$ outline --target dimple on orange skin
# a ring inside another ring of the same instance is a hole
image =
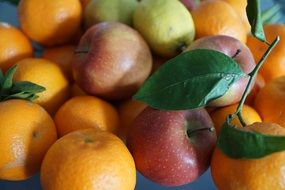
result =
[[[130,153],[122,141],[117,137],[111,133],[102,131],[98,129],[83,129],[68,134],[59,139],[48,151],[43,161],[41,169],[41,183],[44,190],[77,190],[81,189],[120,190],[134,190],[136,182],[136,170],[134,161]]]
[[[234,159],[230,158],[224,154],[217,148],[216,148],[213,154],[211,162],[211,173],[213,180],[215,184],[219,190],[272,190],[270,189],[279,190],[283,190],[285,187],[285,164],[284,166],[285,152],[283,151],[274,153],[262,158],[256,159]],[[272,135],[285,135],[285,129],[277,124],[271,123],[255,123],[242,129]]]
[[[0,37],[1,35],[0,42],[0,68],[2,71],[6,71],[10,67],[18,61],[25,58],[34,56],[33,55],[33,49],[30,41],[29,40],[21,31],[5,22],[0,22]]]
[[[196,32],[196,39],[206,36],[217,35],[227,35],[235,38],[239,40],[244,43],[246,42],[246,38],[247,34],[246,30],[240,17],[238,14],[228,3],[221,0],[203,0],[198,7],[191,12],[194,21]]]
[[[0,179],[5,180],[24,180],[30,177],[39,171],[42,160],[46,152],[49,148],[57,139],[56,129],[53,120],[45,110],[37,104],[24,100],[8,100],[0,103],[0,140],[0,148],[2,153],[0,157]]]
[[[52,115],[54,115],[58,108],[69,98],[70,94],[69,83],[58,65],[48,60],[39,58],[28,58],[17,62],[18,66],[17,70],[14,76],[14,81],[29,81],[37,84],[42,86],[46,88],[46,90],[38,94],[39,98],[34,101],[34,102],[39,104],[43,107]]]
[[[270,44],[277,36],[280,36],[280,40],[276,46],[268,56],[260,70],[260,73],[263,77],[266,83],[277,77],[285,75],[285,65],[284,67],[285,57],[284,51],[285,47],[285,25],[283,24],[270,24],[264,26],[264,30],[266,37],[267,40]],[[249,35],[247,41],[247,45],[250,49],[254,57],[256,64],[260,60],[262,56],[267,49],[268,47],[265,43],[261,42],[255,38],[253,36]]]
[[[18,6],[18,16],[21,28],[25,34],[35,41],[43,45],[47,46],[58,45],[66,43],[70,41],[74,36],[79,29],[81,23],[82,11],[81,2],[78,0],[55,0],[57,1],[43,0],[40,1],[36,0],[21,0]]]
[[[118,114],[115,108],[109,103],[103,100],[96,97],[85,95],[87,96],[77,96],[70,99],[61,106],[57,112],[54,119],[57,127],[58,133],[60,137],[66,134],[76,130],[87,128],[99,128],[105,131],[108,131],[114,133],[118,133],[120,123]]]

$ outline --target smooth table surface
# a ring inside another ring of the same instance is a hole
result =
[[[137,184],[135,189],[138,190],[214,190],[216,189],[211,178],[210,171],[208,170],[207,172],[202,175],[199,179],[190,184],[184,186],[176,187],[164,187],[156,184],[152,182],[145,178],[137,172]],[[41,190],[40,182],[39,179],[39,175],[36,175],[28,180],[19,182],[15,182],[1,181],[0,179],[0,190]],[[0,3],[0,21],[4,21],[16,26],[18,26],[17,15],[16,8],[8,4],[4,3]],[[272,5],[272,1],[270,0],[262,0],[262,7],[267,7]],[[0,157],[2,153],[0,150]]]

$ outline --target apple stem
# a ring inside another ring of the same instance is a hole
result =
[[[235,57],[241,53],[241,49],[237,49],[236,53],[231,57],[232,59],[237,58]]]
[[[273,49],[277,44],[279,42],[280,38],[281,37],[277,36],[274,41],[270,44],[268,48],[258,63],[255,67],[248,75],[250,77],[245,90],[240,101],[236,111],[233,115],[234,115],[232,118],[233,120],[234,116],[238,116],[238,117],[240,121],[243,126],[246,126],[246,124],[243,119],[242,114],[242,109],[247,96],[249,94],[251,87],[253,84],[257,74],[259,70],[263,64],[266,59]]]
[[[210,127],[205,127],[203,128],[199,128],[191,130],[187,130],[187,135],[189,136],[196,132],[200,131],[209,130],[207,131],[211,132],[215,131],[215,128],[213,127],[208,128]]]

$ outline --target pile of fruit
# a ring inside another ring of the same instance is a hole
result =
[[[196,181],[209,167],[216,187],[220,190],[252,190],[285,189],[285,108],[283,104],[285,100],[285,25],[272,23],[281,7],[274,7],[267,11],[265,17],[260,13],[259,1],[233,0],[55,0],[22,0],[9,2],[17,5],[19,28],[0,21],[0,179],[12,181],[25,180],[39,172],[43,190],[134,190],[136,183],[136,171],[158,184],[169,186],[179,186]],[[40,55],[36,54],[40,46]]]

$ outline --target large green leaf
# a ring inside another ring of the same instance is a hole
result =
[[[226,93],[230,86],[241,77],[246,75],[235,61],[231,58],[220,52],[212,50],[202,49],[197,49],[191,51],[185,52],[168,61],[159,68],[143,85],[134,97],[134,99],[142,101],[157,109],[172,110],[192,109],[205,106],[208,102],[221,96]]]
[[[222,152],[230,157],[237,159],[255,159],[260,158],[273,153],[285,150],[285,136],[277,136],[267,135],[251,131],[247,131],[242,128],[237,128],[232,126],[226,122],[223,126],[217,141],[217,146]]]
[[[247,5],[246,10],[248,19],[251,26],[251,32],[253,36],[254,36],[261,41],[266,42],[266,38],[263,29],[263,21],[261,17],[261,13],[260,2],[259,0],[247,0]]]

